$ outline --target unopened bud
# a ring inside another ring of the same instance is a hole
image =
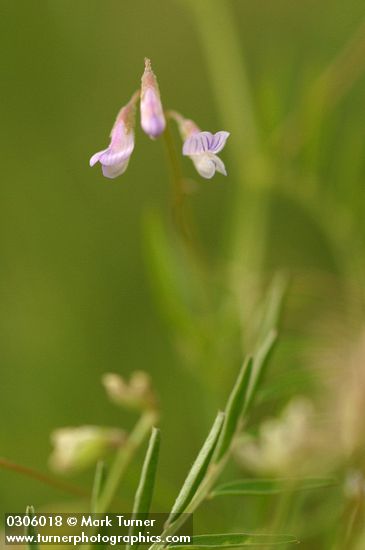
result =
[[[166,126],[166,122],[162,106],[158,84],[154,73],[153,73],[150,60],[146,58],[145,61],[145,69],[142,77],[141,90],[141,100],[140,104],[141,114],[141,125],[145,133],[152,139],[159,137],[164,131]]]

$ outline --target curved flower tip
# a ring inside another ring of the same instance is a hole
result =
[[[214,134],[205,131],[203,132],[194,132],[186,139],[183,145],[183,155],[190,157],[194,164],[199,174],[204,178],[209,179],[213,177],[216,171],[224,175],[227,175],[224,163],[217,155],[224,147],[230,133],[225,131],[220,131]]]
[[[157,80],[152,70],[150,59],[145,59],[145,70],[142,77],[141,92],[141,101],[140,105],[141,115],[141,126],[145,133],[152,139],[159,137],[164,131],[166,126],[166,122],[161,101]]]
[[[90,159],[89,163],[92,168],[98,161],[102,166],[102,171],[104,176],[112,179],[124,173],[127,169],[130,158],[134,148],[134,132],[135,104],[138,98],[139,94],[135,94],[127,105],[121,109],[111,132],[111,140],[108,148],[94,154]]]
[[[102,166],[102,171],[104,176],[108,178],[115,178],[125,172],[128,166],[131,154],[134,148],[134,131],[127,132],[123,123],[119,121],[113,129],[111,142],[108,148],[94,154],[89,161],[91,167],[95,165],[98,161]]]

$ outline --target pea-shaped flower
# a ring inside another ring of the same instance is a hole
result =
[[[132,97],[128,104],[123,107],[119,112],[111,132],[111,140],[108,148],[94,154],[90,160],[90,166],[94,166],[98,161],[102,166],[102,171],[104,176],[108,178],[115,178],[124,173],[127,168],[130,158],[134,148],[134,131],[136,103],[139,97],[139,90]]]
[[[196,169],[201,176],[208,179],[212,178],[217,171],[224,175],[227,175],[224,163],[217,155],[224,147],[230,133],[226,131],[219,131],[214,134],[207,131],[201,131],[199,127],[192,120],[186,119],[178,113],[170,110],[169,115],[177,122],[181,136],[184,141],[182,154],[190,157],[193,162]]]
[[[183,146],[183,155],[190,157],[194,164],[199,174],[203,177],[209,179],[213,177],[216,171],[217,171],[224,175],[227,175],[224,163],[217,155],[224,147],[227,139],[230,135],[229,132],[224,131],[220,131],[213,134],[207,131],[202,132],[197,132],[187,138]]]
[[[146,58],[145,61],[145,69],[142,77],[141,86],[141,100],[140,104],[141,120],[141,126],[145,133],[152,139],[159,137],[164,131],[166,126],[166,122],[160,97],[159,87],[154,73],[153,73],[150,60]]]

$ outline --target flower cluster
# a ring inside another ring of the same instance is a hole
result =
[[[224,147],[229,134],[225,131],[220,131],[214,134],[206,131],[201,131],[193,121],[186,119],[174,110],[165,114],[162,106],[158,83],[149,59],[145,59],[145,68],[141,82],[141,89],[135,92],[130,100],[119,112],[111,132],[111,141],[107,148],[93,155],[90,160],[90,166],[94,166],[97,162],[101,163],[103,175],[108,178],[115,178],[124,173],[127,168],[131,155],[134,149],[135,139],[134,133],[136,108],[140,99],[141,128],[152,139],[156,139],[166,130],[166,115],[177,122],[180,133],[184,142],[182,150],[183,155],[191,158],[198,173],[203,177],[208,179],[212,178],[216,171],[222,174],[227,175],[224,163],[217,155]]]
[[[111,427],[105,427],[90,425],[83,425],[74,427],[65,427],[57,429],[51,434],[53,449],[49,462],[52,469],[57,472],[78,472],[94,464],[99,460],[104,459],[108,452],[124,447],[129,435],[123,430]],[[153,423],[157,422],[159,417],[157,398],[150,377],[145,371],[133,371],[128,381],[115,373],[106,373],[102,378],[102,383],[109,398],[115,404],[144,414],[148,414]]]

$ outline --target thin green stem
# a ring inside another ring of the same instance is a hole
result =
[[[172,135],[169,123],[167,122],[166,128],[163,134],[167,155],[171,169],[171,178],[173,185],[173,190],[172,209],[174,221],[178,229],[181,233],[185,240],[190,240],[191,236],[186,220],[184,209],[185,196],[184,185],[184,180]]]
[[[120,484],[122,478],[136,451],[139,447],[149,435],[152,428],[156,421],[156,413],[152,412],[146,412],[140,419],[130,434],[126,442],[121,448],[117,454],[111,468],[98,502],[98,513],[103,513],[107,512],[111,504]]]
[[[166,128],[163,134],[168,161],[170,166],[171,178],[173,187],[172,206],[173,221],[180,236],[181,236],[187,252],[191,260],[191,267],[198,268],[201,277],[205,271],[205,254],[197,236],[197,232],[186,201],[187,193],[186,182],[182,170],[179,156],[177,152],[175,144],[168,119],[171,118],[171,112],[166,112],[167,123]]]
[[[171,524],[166,527],[161,535],[161,539],[165,540],[167,536],[175,535],[186,521],[189,514],[193,514],[206,499],[211,491],[215,483],[221,474],[229,457],[229,453],[227,453],[219,463],[211,464],[206,475],[194,496],[184,512]],[[163,544],[156,543],[151,546],[149,550],[158,550],[159,548],[163,548]]]

